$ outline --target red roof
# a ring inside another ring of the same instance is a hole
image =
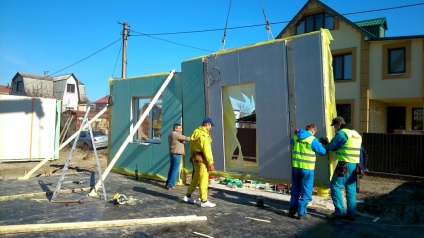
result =
[[[103,104],[108,103],[108,101],[109,95],[108,95],[94,102],[97,104],[99,104],[103,103],[105,103]]]
[[[9,86],[4,86],[0,85],[0,94],[9,94],[11,89],[11,87]]]
[[[99,113],[97,112],[90,112],[88,116],[89,121],[91,119]],[[85,111],[77,111],[77,117],[84,117],[86,113]],[[99,116],[99,118],[108,119],[109,119],[109,115],[105,113],[103,113],[103,114]]]

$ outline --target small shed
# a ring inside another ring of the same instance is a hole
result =
[[[0,162],[9,161],[33,161],[42,160],[46,158],[54,159],[59,157],[59,153],[54,151],[59,147],[59,142],[61,110],[61,101],[55,99],[45,98],[40,98],[11,95],[0,95]]]

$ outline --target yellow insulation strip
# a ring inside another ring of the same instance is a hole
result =
[[[335,131],[331,125],[332,119],[337,116],[336,108],[335,93],[335,86],[333,73],[332,62],[332,56],[330,46],[330,41],[333,40],[329,30],[323,28],[321,31],[322,40],[323,58],[324,82],[324,86],[325,108],[325,113],[326,135],[330,141],[335,135]],[[331,152],[329,154],[329,179],[330,181],[335,168],[337,161],[335,153]]]
[[[167,179],[167,178],[159,174],[152,174],[148,173],[144,174],[140,173],[139,175],[138,173],[138,177],[142,177],[144,178],[156,180],[161,181],[166,181]],[[111,171],[115,173],[127,175],[136,177],[135,176],[135,172],[124,168],[117,167],[113,167],[113,168]]]
[[[292,36],[280,39],[277,39],[260,42],[251,45],[235,48],[227,49],[218,51],[206,56],[207,55],[200,56],[183,61],[184,62],[186,62],[196,60],[207,57],[212,56],[229,53],[238,51],[250,48],[256,47],[262,45],[271,44],[283,41],[289,41],[296,38],[314,34],[319,34],[325,29],[318,31],[316,31],[304,34]]]

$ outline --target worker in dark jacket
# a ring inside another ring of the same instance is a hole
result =
[[[335,151],[338,162],[330,183],[331,196],[336,211],[327,218],[340,218],[354,221],[356,214],[356,187],[357,175],[356,171],[358,162],[360,164],[362,137],[349,125],[345,124],[345,120],[341,117],[337,117],[332,120],[332,124],[337,132],[334,138],[330,142],[320,141],[326,145],[326,148],[331,151]],[[345,188],[347,204],[347,211],[345,212],[343,199],[341,191],[342,188]]]
[[[312,201],[312,194],[314,177],[314,173],[316,157],[315,152],[321,155],[325,155],[326,151],[322,144],[314,136],[317,131],[316,125],[312,124],[306,125],[306,130],[300,129],[296,134],[291,141],[293,147],[292,158],[292,184],[289,213],[289,216],[293,218],[297,211],[299,219],[305,219],[309,217],[309,215],[306,208],[309,202]]]
[[[185,136],[181,134],[182,128],[181,124],[176,123],[173,127],[173,131],[168,135],[168,139],[170,158],[170,167],[168,173],[168,177],[166,182],[166,186],[167,190],[176,190],[175,185],[180,173],[181,162],[182,160],[182,156],[185,155],[184,146],[185,142],[190,141],[190,137]]]

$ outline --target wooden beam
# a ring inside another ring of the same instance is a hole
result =
[[[13,225],[4,226],[0,226],[0,235],[11,234],[23,233],[44,232],[48,232],[53,231],[82,229],[103,228],[119,227],[128,226],[135,226],[155,224],[164,224],[185,222],[198,221],[206,221],[208,217],[204,216],[188,215],[190,216],[177,216],[171,217],[151,218],[137,219],[117,220],[101,221],[81,222],[61,223],[39,224]]]
[[[270,223],[270,221],[269,220],[259,219],[250,217],[246,217],[244,218],[249,219],[257,221],[265,222]]]
[[[47,196],[53,194],[53,191],[48,191],[46,192],[39,192],[35,193],[21,194],[4,196],[0,196],[0,201],[10,200],[14,199],[18,199],[27,197],[40,196]],[[79,192],[90,191],[91,189],[91,187],[88,187],[84,188],[76,188],[72,189],[60,190],[61,192],[66,194],[69,193],[75,193]]]

